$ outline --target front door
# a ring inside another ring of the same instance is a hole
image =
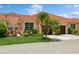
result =
[[[66,34],[66,33],[65,30],[66,32],[66,27],[64,26],[60,26],[60,34]]]

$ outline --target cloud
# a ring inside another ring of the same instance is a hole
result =
[[[68,17],[75,18],[79,18],[79,11],[75,11],[67,13],[68,15]]]
[[[76,10],[79,10],[79,4],[70,4],[72,5],[67,5],[68,8]]]
[[[0,4],[0,8],[3,8],[5,6],[1,5]]]
[[[0,5],[0,9],[3,8],[11,8],[11,6],[10,5],[4,6],[5,5]]]
[[[7,8],[10,8],[12,6],[8,5]]]
[[[59,16],[63,16],[67,18],[79,18],[79,11],[72,11],[74,12],[70,12],[62,14]]]
[[[66,5],[66,8],[70,11],[65,12],[62,14],[60,15],[65,17],[68,18],[79,18],[79,4],[69,4],[71,5]]]
[[[41,12],[43,10],[43,6],[42,5],[34,4],[27,9],[24,9],[28,12],[27,13],[31,15],[36,14],[39,12]]]
[[[79,4],[69,4],[71,5],[66,5],[67,7],[74,8],[79,7]]]
[[[63,17],[69,18],[67,14],[65,13],[63,14],[56,14]]]
[[[78,9],[79,5],[75,4],[77,5],[73,5],[76,9],[77,7]]]

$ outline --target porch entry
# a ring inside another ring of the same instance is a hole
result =
[[[60,25],[60,34],[66,34],[66,26]],[[47,28],[44,26],[42,26],[42,31],[45,35],[47,32]],[[52,35],[53,34],[51,29],[49,29],[48,35]]]
[[[60,27],[60,34],[66,34],[66,26],[62,25]]]

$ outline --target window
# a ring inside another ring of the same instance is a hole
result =
[[[8,26],[8,30],[13,30],[13,25],[9,24]]]
[[[18,27],[15,27],[15,30],[18,30]]]
[[[11,35],[12,33],[13,35],[13,27],[9,26],[8,29]]]
[[[28,29],[26,30],[34,28],[34,23],[25,23],[25,29]]]
[[[14,26],[14,30],[18,30],[18,25],[16,23]]]
[[[75,24],[71,24],[71,28],[74,28],[75,30]]]
[[[13,27],[8,27],[8,30],[13,30]]]

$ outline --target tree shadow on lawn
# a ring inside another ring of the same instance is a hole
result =
[[[6,38],[8,36],[0,36],[0,38]]]
[[[45,39],[49,39],[53,42],[58,42],[62,41],[62,40],[54,38],[50,39],[52,38],[42,38]]]
[[[62,40],[54,38],[47,38],[43,37],[42,39],[48,39],[53,42],[58,42],[62,41]]]
[[[54,38],[53,37],[52,42],[58,42],[62,41],[62,40]]]

